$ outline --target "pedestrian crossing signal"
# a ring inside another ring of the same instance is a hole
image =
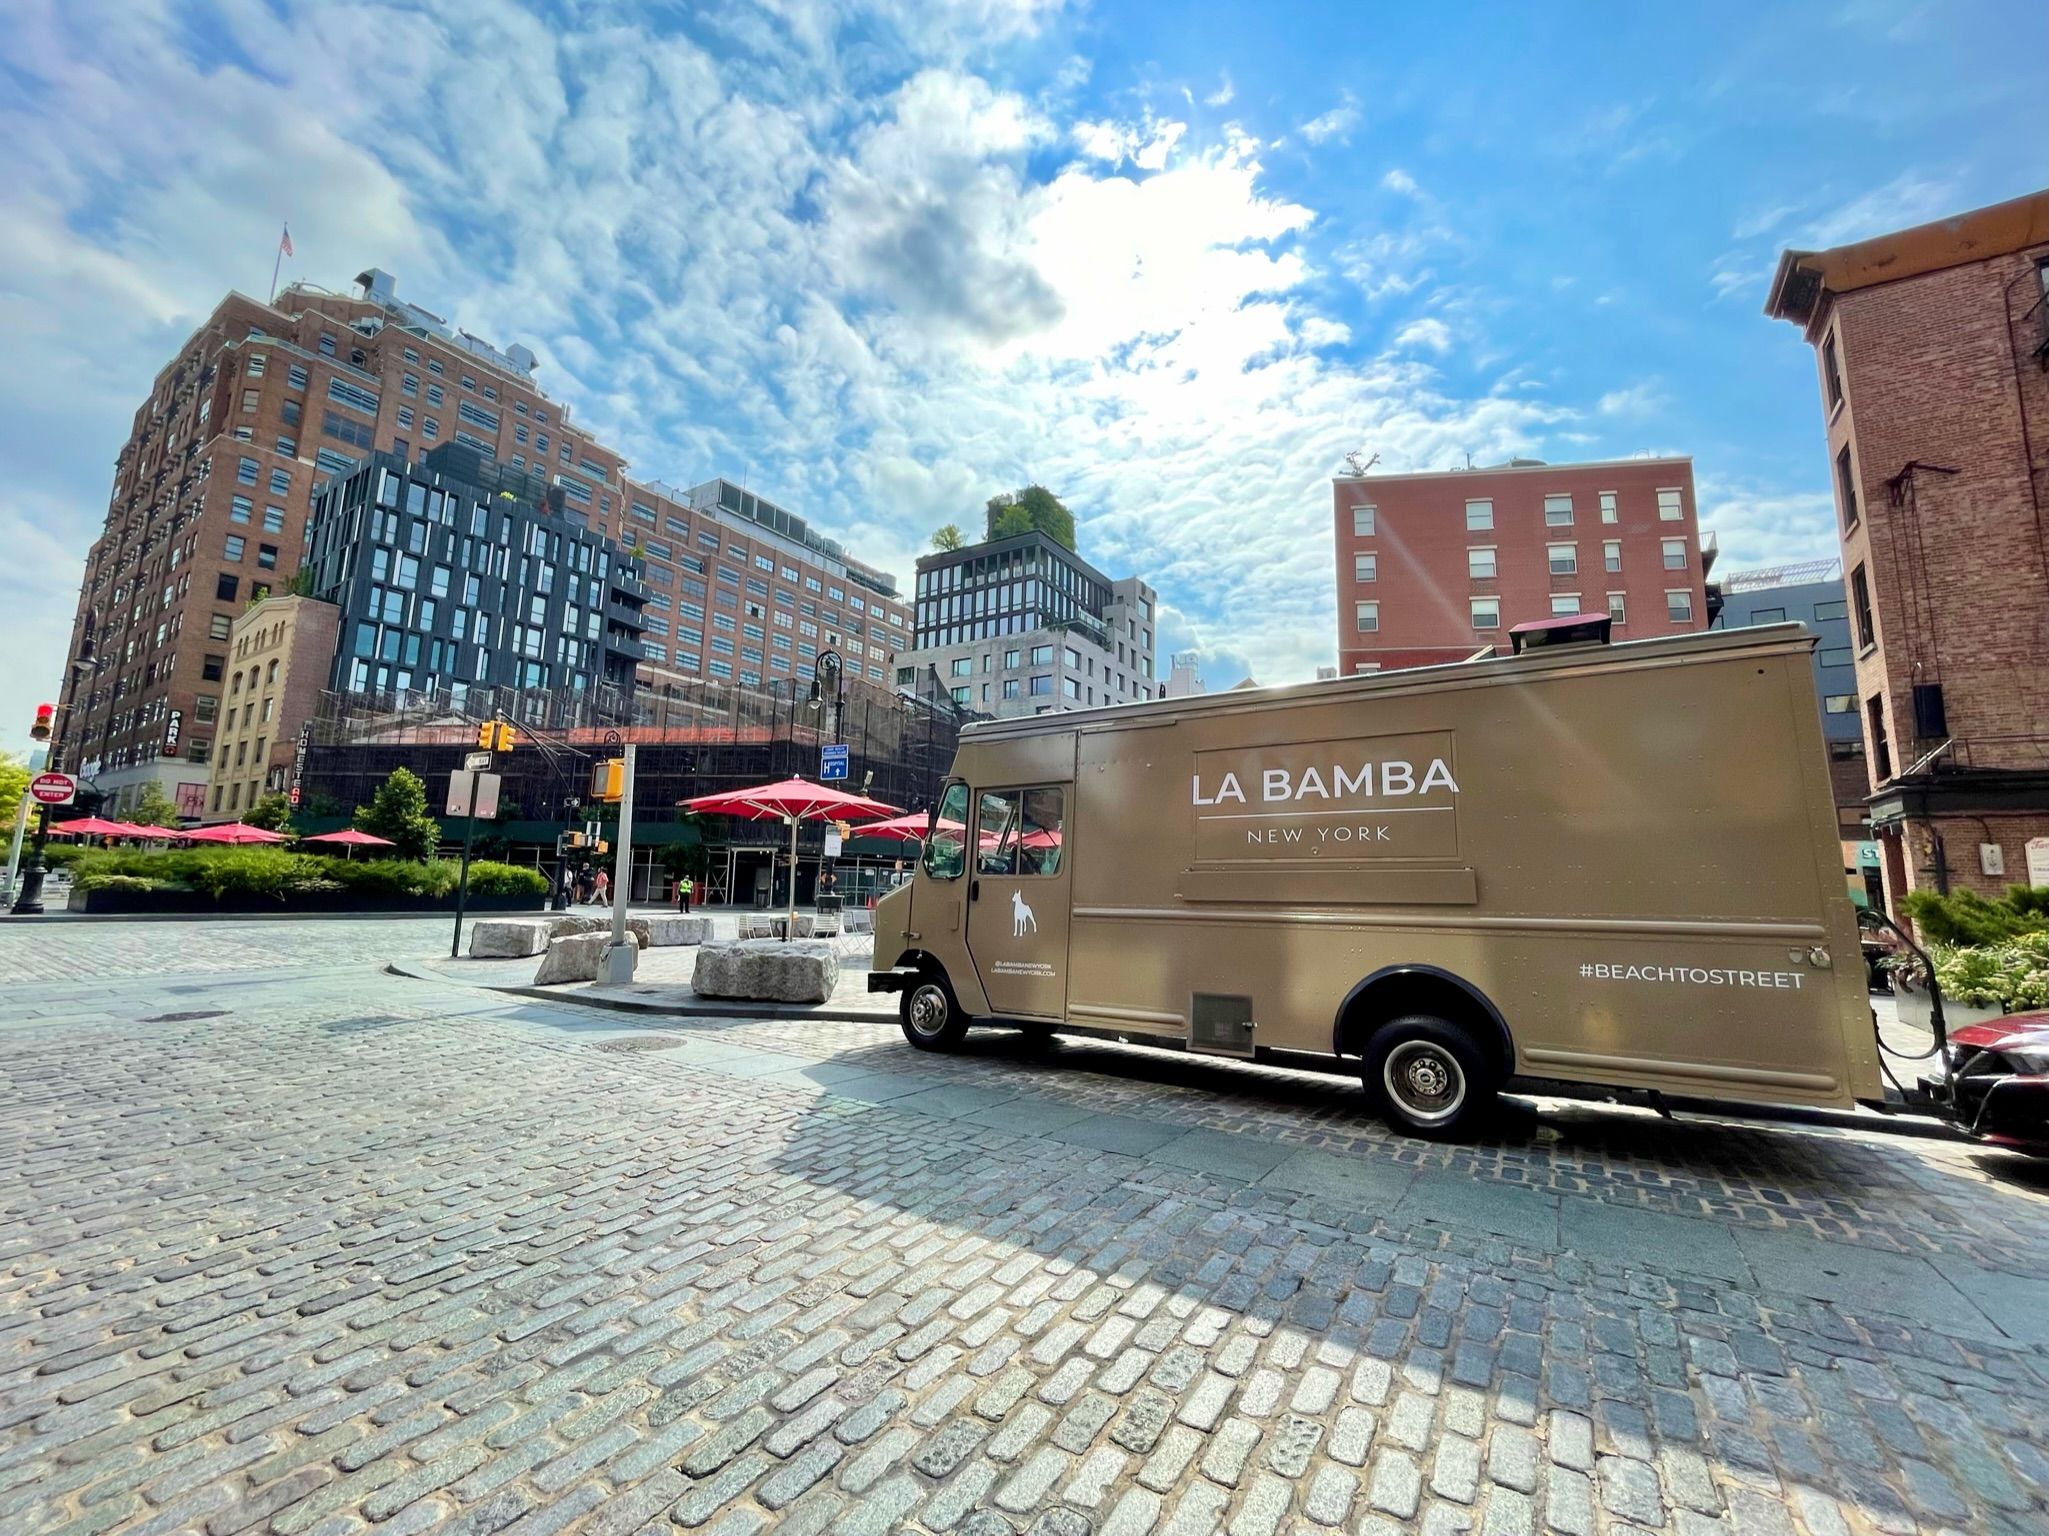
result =
[[[593,763],[589,797],[596,802],[617,803],[623,800],[624,763],[619,759],[609,759]]]

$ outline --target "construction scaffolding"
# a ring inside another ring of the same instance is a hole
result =
[[[782,827],[717,820],[696,829],[675,808],[684,799],[794,776],[819,777],[821,746],[836,740],[849,748],[848,787],[913,812],[933,805],[954,755],[964,714],[945,699],[915,698],[849,679],[843,697],[813,698],[810,679],[754,687],[681,679],[637,691],[630,704],[608,693],[472,688],[459,694],[413,692],[399,697],[327,692],[303,734],[294,778],[302,814],[311,820],[346,816],[369,800],[394,769],[405,766],[426,781],[431,809],[439,809],[449,775],[476,746],[478,725],[489,719],[511,720],[519,730],[519,746],[498,758],[501,809],[493,831],[519,862],[552,859],[556,834],[597,814],[588,805],[591,767],[631,740],[638,748],[634,802],[636,837],[653,858],[664,843],[704,841],[716,854],[708,877],[711,899],[743,897],[734,887],[760,864],[787,835]],[[799,890],[815,878],[824,825],[806,824],[799,851],[811,863]],[[837,706],[840,729],[826,735]],[[766,877],[772,882],[788,877],[776,868]]]

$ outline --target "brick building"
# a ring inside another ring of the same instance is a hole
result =
[[[908,616],[889,576],[861,564],[787,513],[720,481],[690,493],[628,479],[622,456],[594,439],[535,384],[535,356],[522,346],[499,349],[396,297],[393,278],[374,269],[361,273],[354,297],[296,284],[266,303],[230,293],[160,371],[117,457],[106,523],[86,557],[55,742],[63,764],[82,772],[116,815],[155,782],[191,817],[203,814],[215,734],[234,621],[248,604],[283,590],[302,562],[313,491],[377,449],[411,460],[440,445],[458,443],[559,486],[569,518],[620,544],[644,550],[648,635],[643,680],[680,676],[760,683],[807,678],[820,646],[834,644],[869,681],[885,683],[890,655],[907,644]]]
[[[191,729],[208,732],[215,742],[202,816],[207,821],[235,821],[266,793],[284,791],[291,782],[301,728],[312,715],[325,687],[336,646],[341,612],[333,605],[301,596],[273,596],[253,605],[234,621],[228,641],[226,674],[219,684],[219,705],[203,718],[196,713]]]
[[[1713,615],[1714,596],[1704,580],[1715,553],[1698,531],[1691,459],[1681,457],[1554,465],[1532,460],[1460,471],[1339,477],[1334,485],[1339,670],[1349,673],[1463,661],[1490,646],[1508,647],[1508,631],[1516,624],[1573,612],[1607,612],[1617,641],[1705,628]]]
[[[1800,326],[1815,355],[1850,608],[1873,820],[1891,901],[1909,889],[1967,887],[1991,894],[2028,877],[2028,841],[2049,836],[2049,537],[2044,502],[2049,454],[2049,331],[2049,192],[1831,250],[1782,253],[1765,311]]]

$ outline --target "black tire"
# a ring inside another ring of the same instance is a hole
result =
[[[1440,1017],[1416,1013],[1380,1025],[1367,1042],[1362,1063],[1362,1082],[1378,1113],[1394,1128],[1423,1138],[1446,1139],[1465,1133],[1492,1109],[1500,1085],[1496,1069],[1487,1052],[1466,1031]]]
[[[905,1038],[913,1047],[928,1051],[949,1051],[957,1047],[966,1035],[969,1025],[943,973],[935,969],[926,969],[915,983],[901,995],[900,1022]]]
[[[1038,1021],[1015,1021],[1015,1026],[1027,1046],[1035,1050],[1051,1048],[1057,1038],[1055,1024]]]

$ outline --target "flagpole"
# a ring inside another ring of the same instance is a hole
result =
[[[288,239],[288,225],[286,225],[278,247],[274,264],[273,278],[270,288],[270,294],[268,302],[274,303],[283,254],[285,249],[285,244]]]

